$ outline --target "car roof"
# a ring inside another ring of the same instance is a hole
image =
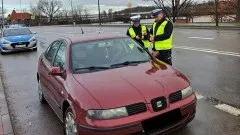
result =
[[[6,28],[3,30],[8,30],[11,29],[9,30],[16,29],[30,29],[26,27],[9,27],[11,28]]]
[[[71,44],[79,43],[88,42],[101,40],[110,39],[122,38],[126,38],[129,36],[122,34],[104,34],[106,33],[102,34],[102,33],[100,34],[86,34],[75,36],[71,36],[65,37],[66,40],[70,40]]]

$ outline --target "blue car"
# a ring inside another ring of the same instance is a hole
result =
[[[37,40],[35,36],[36,33],[31,32],[28,28],[23,28],[23,27],[21,28],[10,28],[3,30],[2,34],[1,35],[0,48],[1,54],[14,51],[26,50],[30,50],[37,51]]]

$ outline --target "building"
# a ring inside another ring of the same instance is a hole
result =
[[[13,10],[11,15],[10,20],[12,24],[20,24],[25,23],[23,24],[29,25],[29,23],[31,19],[31,14],[26,12],[22,13],[17,13],[16,10]]]

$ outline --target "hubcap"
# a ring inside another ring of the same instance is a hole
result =
[[[65,127],[66,135],[77,135],[77,127],[75,123],[73,114],[70,112],[68,112],[65,118]]]

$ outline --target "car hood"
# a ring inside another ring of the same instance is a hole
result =
[[[34,36],[32,35],[20,35],[18,36],[14,36],[4,37],[5,40],[15,43],[18,42],[27,42]]]
[[[118,107],[129,105],[141,102],[150,103],[152,99],[163,96],[167,97],[172,93],[183,89],[189,86],[189,82],[185,76],[178,71],[174,69],[170,66],[168,66],[160,62],[156,63],[150,62],[152,63],[148,63],[140,64],[137,66],[130,66],[108,70],[90,73],[80,74],[73,74],[74,78],[88,91],[99,104],[103,109]]]

